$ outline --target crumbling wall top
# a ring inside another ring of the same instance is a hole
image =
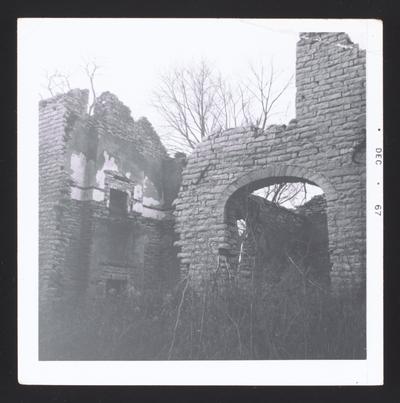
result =
[[[303,44],[306,43],[310,44],[319,43],[322,45],[328,45],[332,44],[336,45],[338,44],[345,45],[349,47],[354,47],[358,48],[358,44],[353,43],[348,34],[344,32],[301,32],[300,35],[300,39],[299,44]]]

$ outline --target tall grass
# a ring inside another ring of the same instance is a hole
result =
[[[240,287],[234,282],[209,282],[204,284],[201,291],[192,289],[190,277],[183,278],[172,290],[159,289],[149,290],[131,297],[110,295],[104,298],[91,299],[76,305],[59,304],[41,311],[40,332],[40,360],[165,360],[170,359],[183,360],[284,359],[365,359],[365,299],[359,296],[347,295],[336,296],[309,281],[305,281],[300,274],[293,270],[284,280],[276,284],[263,284],[259,287]]]

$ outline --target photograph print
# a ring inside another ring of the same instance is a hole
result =
[[[366,20],[347,24],[345,29],[322,29],[268,20],[210,19],[126,19],[118,20],[76,19],[33,19],[20,22],[20,39],[25,46],[35,46],[33,82],[37,127],[31,127],[31,135],[37,133],[38,254],[37,281],[37,361],[213,361],[367,360],[367,225],[367,47]]]

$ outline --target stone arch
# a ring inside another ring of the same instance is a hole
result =
[[[234,192],[247,185],[257,182],[270,179],[273,181],[274,178],[290,178],[297,179],[319,186],[324,192],[327,202],[334,202],[338,198],[336,190],[327,178],[323,175],[306,168],[294,165],[273,164],[275,165],[268,165],[267,167],[254,169],[240,176],[226,187],[222,192],[217,202],[217,215],[223,218],[226,203],[229,198]]]
[[[193,150],[182,173],[182,184],[177,198],[174,203],[175,226],[180,239],[175,243],[181,248],[179,255],[182,273],[190,272],[195,283],[202,280],[219,262],[219,250],[228,247],[226,234],[229,229],[225,219],[224,210],[229,197],[244,186],[274,178],[295,178],[318,185],[324,191],[327,204],[327,221],[329,237],[329,252],[332,265],[330,278],[333,289],[354,290],[365,285],[366,252],[365,237],[365,195],[366,183],[365,160],[358,151],[365,140],[365,52],[355,47],[341,46],[344,35],[330,34],[303,35],[298,44],[298,59],[296,67],[296,117],[286,125],[272,125],[261,131],[252,126],[232,128],[208,136]],[[318,79],[310,82],[308,76],[309,62],[315,66]],[[342,66],[351,59],[353,66],[351,72]],[[325,75],[328,67],[334,74]],[[354,78],[357,70],[357,86]],[[310,46],[315,50],[310,54]]]
[[[181,248],[179,255],[182,273],[190,273],[195,282],[201,282],[217,266],[223,255],[227,256],[233,250],[232,229],[225,216],[225,207],[228,200],[234,193],[246,186],[254,184],[254,190],[285,180],[302,181],[316,185],[322,189],[325,195],[329,244],[330,272],[331,283],[334,290],[357,287],[364,283],[364,251],[360,234],[363,227],[362,214],[363,202],[360,198],[364,189],[363,170],[358,166],[341,166],[336,162],[324,162],[319,154],[314,154],[306,158],[295,156],[293,152],[282,155],[274,154],[282,151],[269,146],[270,141],[266,138],[258,138],[259,153],[254,152],[254,138],[251,131],[246,132],[242,130],[237,132],[228,131],[215,138],[208,138],[190,157],[183,174],[183,183],[176,204],[176,229],[181,238],[175,244]],[[238,146],[228,146],[235,136],[238,138]],[[304,145],[295,142],[292,148],[297,147],[300,151]],[[266,154],[265,147],[270,151]]]
[[[224,226],[224,234],[218,246],[218,254],[223,255],[230,254],[232,246],[230,225],[226,210],[228,201],[235,193],[248,186],[247,193],[251,193],[252,191],[264,186],[268,186],[282,181],[295,182],[302,181],[319,187],[323,190],[327,206],[327,225],[328,233],[329,251],[335,251],[337,248],[337,241],[340,236],[339,231],[338,223],[340,223],[340,210],[337,209],[337,203],[338,195],[336,189],[325,176],[312,170],[295,165],[273,164],[268,165],[270,166],[251,170],[237,177],[234,181],[227,185],[218,198],[216,205],[216,215],[219,220],[219,224]],[[330,253],[331,266],[333,271],[337,270],[340,262],[335,254]]]

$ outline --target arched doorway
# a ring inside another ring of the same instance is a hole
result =
[[[329,287],[329,274],[331,266],[329,251],[326,199],[323,190],[311,181],[293,176],[278,177],[274,176],[250,182],[233,192],[225,203],[224,218],[227,233],[226,240],[227,247],[219,249],[219,253],[225,256],[229,269],[243,286],[260,287],[266,284],[271,286],[283,281],[292,281],[296,278],[326,289]]]

